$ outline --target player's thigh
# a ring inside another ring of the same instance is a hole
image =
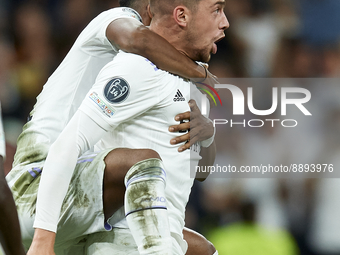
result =
[[[206,239],[203,235],[199,234],[199,233],[187,228],[184,228],[183,233],[184,239],[187,243],[188,245],[188,249],[186,253],[186,255],[212,255],[214,254],[216,250],[212,243]]]

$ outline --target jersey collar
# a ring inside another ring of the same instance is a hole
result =
[[[139,13],[133,9],[128,7],[124,7],[123,10],[123,11],[130,12],[135,15],[136,15],[138,20],[142,23],[142,19]]]

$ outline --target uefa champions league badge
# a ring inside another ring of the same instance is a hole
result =
[[[118,77],[111,79],[106,85],[104,89],[104,95],[105,97],[110,103],[115,104],[121,103],[126,100],[126,99],[129,95],[130,91],[129,83],[128,85],[127,81],[122,78]]]

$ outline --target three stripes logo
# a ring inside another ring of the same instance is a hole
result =
[[[178,89],[176,94],[173,100],[174,102],[185,101],[185,99],[179,89]]]
[[[217,97],[222,107],[222,102],[220,97],[216,90],[211,86],[206,84],[207,83],[198,82],[197,83],[206,87],[210,89]],[[211,97],[215,104],[216,107],[217,105],[216,101],[215,99],[211,92],[208,90],[200,87],[196,87],[199,89],[203,91],[209,95]]]

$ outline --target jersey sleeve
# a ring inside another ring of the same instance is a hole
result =
[[[99,15],[86,27],[82,33],[79,38],[79,42],[81,45],[82,50],[92,53],[99,51],[103,51],[103,52],[111,50],[118,51],[118,46],[114,42],[110,42],[106,36],[106,30],[110,23],[118,19],[124,18],[129,19],[134,19],[142,23],[142,20],[139,14],[135,10],[125,7],[120,8],[114,8],[104,12]]]
[[[2,121],[1,110],[1,103],[0,105],[0,156],[5,157],[6,153],[5,155],[5,139],[3,127]]]
[[[105,130],[112,130],[120,124],[142,114],[152,107],[156,107],[162,100],[165,96],[165,92],[164,85],[161,81],[162,71],[154,68],[145,58],[132,54],[120,53],[111,63],[104,67],[99,75],[95,84],[87,95],[79,109],[86,114]]]
[[[44,229],[49,231],[56,232],[63,201],[66,195],[79,155],[93,147],[94,145],[106,132],[94,122],[91,118],[79,111],[77,111],[56,141],[52,144],[45,162],[39,186],[36,209],[36,215],[34,224],[34,228]],[[53,199],[50,198],[53,194]]]

